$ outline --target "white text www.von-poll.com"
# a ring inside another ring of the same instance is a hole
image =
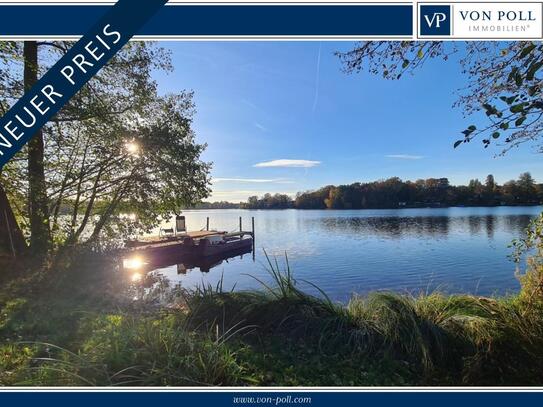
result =
[[[306,396],[300,397],[294,397],[291,395],[284,396],[278,396],[274,397],[268,396],[264,397],[246,396],[233,396],[233,404],[260,404],[273,405],[278,406],[278,405],[301,404],[311,404],[311,397]]]

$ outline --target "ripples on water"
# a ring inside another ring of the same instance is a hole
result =
[[[232,231],[238,228],[239,216],[243,217],[245,229],[249,229],[251,216],[255,216],[256,230],[256,250],[254,261],[251,253],[201,267],[205,272],[197,265],[175,265],[159,269],[156,273],[170,280],[170,284],[190,288],[198,284],[215,284],[222,278],[226,290],[234,286],[238,289],[259,288],[259,283],[247,274],[266,280],[271,280],[265,269],[264,249],[272,256],[277,256],[282,265],[285,251],[296,279],[312,281],[336,300],[345,301],[354,293],[362,294],[377,290],[390,290],[413,293],[436,290],[458,293],[470,293],[482,295],[501,294],[518,290],[518,283],[514,276],[515,264],[507,258],[511,251],[509,245],[512,239],[520,237],[529,222],[541,212],[541,207],[498,207],[494,208],[438,208],[387,210],[327,210],[323,211],[277,210],[262,211],[230,210],[185,211],[188,230],[201,230],[209,216],[212,229]],[[307,291],[314,292],[312,287],[306,286]]]

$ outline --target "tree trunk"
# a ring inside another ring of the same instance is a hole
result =
[[[32,138],[28,144],[28,170],[29,192],[29,207],[30,229],[31,234],[30,241],[30,247],[33,254],[40,258],[46,255],[50,245],[50,236],[48,212],[48,207],[44,166],[44,143],[43,134],[41,128]],[[38,60],[37,43],[34,41],[24,41],[24,86],[26,92],[38,81]]]
[[[6,194],[1,184],[0,185],[0,256],[5,255],[12,257],[16,257],[22,255],[27,248],[25,240],[22,232],[18,225],[10,205]]]

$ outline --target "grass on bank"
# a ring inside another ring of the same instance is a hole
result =
[[[51,278],[51,272],[14,279],[0,291],[0,385],[124,385],[128,386],[199,385],[471,385],[543,385],[543,318],[542,271],[534,267],[522,280],[522,290],[519,295],[505,298],[488,298],[465,295],[449,296],[438,293],[416,296],[377,292],[363,297],[353,297],[346,306],[334,303],[322,293],[317,297],[300,291],[287,263],[283,271],[276,262],[269,265],[274,285],[265,285],[260,291],[225,292],[221,285],[204,287],[181,296],[175,306],[166,308],[144,301],[119,300],[119,288],[104,267],[73,266]]]

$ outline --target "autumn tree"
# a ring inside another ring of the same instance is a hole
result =
[[[364,209],[410,207],[439,206],[462,206],[513,204],[535,204],[541,202],[543,184],[537,184],[529,173],[524,173],[516,180],[512,180],[501,186],[496,183],[492,175],[487,176],[485,186],[477,179],[470,180],[468,185],[451,185],[447,178],[435,178],[421,179],[414,181],[404,181],[397,177],[366,183],[357,182],[349,185],[327,186],[317,190],[297,194],[294,207],[300,209]]]

